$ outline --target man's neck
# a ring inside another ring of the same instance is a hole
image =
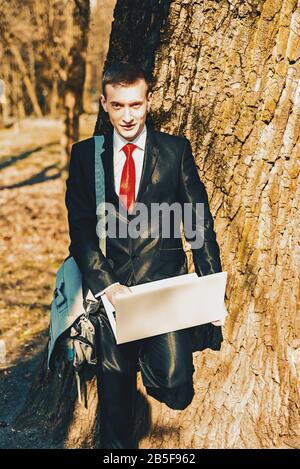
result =
[[[128,142],[131,143],[137,140],[141,134],[147,130],[146,128],[146,124],[144,124],[144,125],[140,131],[133,139],[129,140],[127,139],[119,133],[117,129],[114,126],[114,130],[121,140],[124,140],[124,142]]]
[[[147,135],[147,128],[145,124],[142,130],[134,139],[130,141],[128,140],[118,133],[116,129],[114,129],[113,138],[113,142],[114,150],[117,151],[121,151],[121,150],[126,144],[130,143],[134,144],[142,150],[145,150],[145,147]]]

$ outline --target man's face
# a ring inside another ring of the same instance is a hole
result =
[[[106,97],[101,94],[101,103],[105,111],[108,113],[111,123],[121,136],[129,141],[133,140],[139,135],[143,128],[145,123],[147,114],[150,109],[152,98],[152,94],[150,91],[147,96],[147,85],[144,79],[139,79],[134,83],[127,86],[106,84]]]

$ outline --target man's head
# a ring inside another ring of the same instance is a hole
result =
[[[105,112],[107,112],[111,123],[121,136],[130,141],[134,140],[139,134],[143,128],[152,102],[152,93],[150,90],[151,82],[146,73],[141,66],[126,62],[119,62],[110,66],[104,74],[102,84],[103,93],[100,99]]]

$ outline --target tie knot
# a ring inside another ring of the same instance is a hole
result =
[[[135,144],[131,143],[127,143],[122,149],[124,152],[126,156],[127,157],[131,156],[135,148],[137,148],[137,146]]]

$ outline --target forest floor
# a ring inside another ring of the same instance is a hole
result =
[[[0,339],[6,342],[6,361],[0,365],[0,448],[56,448],[50,438],[42,437],[37,428],[14,429],[14,421],[23,408],[25,400],[47,344],[50,307],[57,269],[68,253],[69,240],[66,209],[64,204],[66,172],[62,170],[64,163],[61,144],[62,124],[59,120],[43,119],[27,119],[12,128],[0,131],[0,262],[1,269],[0,284]],[[97,116],[83,116],[81,123],[81,139],[92,135]],[[283,440],[280,448],[298,447]]]
[[[5,361],[0,366],[0,448],[45,448],[51,446],[50,441],[41,440],[37,430],[30,428],[20,431],[14,429],[13,422],[23,407],[35,372],[47,344],[50,307],[55,280],[55,273],[63,259],[67,257],[69,240],[66,211],[64,203],[66,172],[62,170],[64,161],[61,144],[62,121],[46,119],[27,119],[11,128],[0,131],[0,263],[1,267],[0,286],[0,340],[5,341],[6,353]],[[85,138],[93,133],[96,116],[83,116],[81,123],[81,138]]]

